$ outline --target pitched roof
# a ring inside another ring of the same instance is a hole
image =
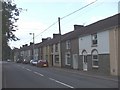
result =
[[[94,33],[101,32],[107,30],[106,28],[109,28],[114,26],[118,26],[119,25],[118,22],[118,17],[120,16],[120,12],[119,14],[114,15],[105,19],[101,20],[91,24],[78,29],[79,30],[75,30],[70,32],[63,35],[62,36],[62,41],[63,41],[76,38],[80,36],[93,34]]]
[[[119,25],[118,18],[119,16],[120,18],[120,13],[115,15],[114,15],[105,19],[101,20],[86,26],[82,27],[81,27],[78,29],[67,33],[63,35],[61,35],[61,41],[64,41],[72,39],[77,38],[80,36],[93,34],[94,33],[101,32],[107,30],[106,28],[109,28],[114,26],[118,26]],[[46,41],[35,44],[35,48],[45,46],[54,44],[59,42],[60,38],[59,35],[58,37],[48,40],[46,40]],[[33,47],[32,46],[31,44],[30,46],[28,46],[22,47],[22,50],[26,50]]]

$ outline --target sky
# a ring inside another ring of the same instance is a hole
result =
[[[18,30],[15,32],[13,33],[21,40],[17,41],[10,41],[9,44],[11,48],[15,48],[14,47],[18,48],[23,45],[27,44],[29,45],[33,40],[32,41],[33,36],[28,33],[34,33],[35,35],[35,43],[39,43],[43,40],[41,39],[44,38],[51,37],[52,39],[54,33],[59,33],[59,29],[57,21],[58,21],[58,17],[62,18],[63,17],[85,6],[86,5],[91,4],[89,3],[96,1],[94,0],[14,0],[14,1],[17,5],[18,8],[23,8],[23,10],[20,14],[18,22],[14,24],[18,25]],[[73,14],[72,14],[69,16],[60,20],[61,26],[61,33],[64,34],[74,30],[74,26],[75,24],[79,25],[83,25],[85,26],[93,23],[111,16],[117,14],[118,12],[118,3],[120,0],[97,0],[96,2],[83,9],[80,10]],[[51,27],[49,28],[53,23],[57,23]]]

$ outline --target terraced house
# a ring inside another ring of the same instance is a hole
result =
[[[35,59],[44,59],[48,60],[49,64],[49,66],[53,66],[58,67],[75,69],[79,70],[92,72],[96,73],[105,74],[118,75],[118,31],[120,27],[118,24],[118,18],[119,14],[117,14],[115,15],[102,20],[96,22],[92,24],[86,26],[78,25],[74,25],[74,30],[63,35],[55,34],[53,34],[53,38],[51,40],[51,38],[44,40],[43,39],[41,43],[35,44],[36,46],[37,44],[35,57],[38,57]],[[25,52],[26,51],[26,53],[30,52],[32,53],[32,46],[25,46],[27,47],[27,51],[25,50],[20,48],[19,52],[20,51],[23,52],[24,56],[26,55]],[[32,54],[28,54],[31,55],[33,55]],[[17,55],[19,54],[14,54]],[[61,40],[60,38],[61,36]]]
[[[104,19],[92,24],[85,27],[83,27],[85,28],[78,33],[80,33],[79,42],[79,53],[80,57],[79,59],[81,64],[81,68],[85,71],[90,71],[100,73],[112,74],[113,75],[118,75],[118,32],[119,28],[118,23],[118,15],[114,15],[114,16]]]

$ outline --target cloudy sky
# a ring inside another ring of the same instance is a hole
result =
[[[19,17],[19,21],[16,23],[18,26],[18,28],[19,30],[15,32],[15,35],[21,40],[14,42],[10,42],[9,44],[12,48],[15,47],[19,48],[21,46],[25,44],[30,44],[28,43],[32,42],[32,35],[28,34],[31,33],[35,33],[35,43],[40,43],[42,38],[51,37],[53,36],[53,33],[57,33],[59,32],[58,27],[58,23],[57,23],[50,28],[48,27],[50,26],[54,23],[58,21],[58,17],[62,18],[63,17],[81,8],[90,3],[96,1],[94,0],[14,0],[17,5],[18,8],[22,8],[24,9],[21,13]],[[85,26],[105,18],[109,17],[118,13],[118,4],[119,0],[97,0],[96,2],[83,9],[82,9],[75,13],[61,20],[61,30],[62,34],[64,34],[73,30],[75,24],[81,25],[85,25]],[[27,8],[27,12],[26,10]],[[48,28],[50,29],[47,29]]]

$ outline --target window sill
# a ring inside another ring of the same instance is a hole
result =
[[[95,44],[93,45],[90,46],[92,47],[97,47],[99,45]]]
[[[59,62],[54,62],[57,63],[59,64]]]
[[[70,66],[70,64],[66,64],[64,65]]]
[[[92,66],[92,68],[99,68],[99,66]]]

